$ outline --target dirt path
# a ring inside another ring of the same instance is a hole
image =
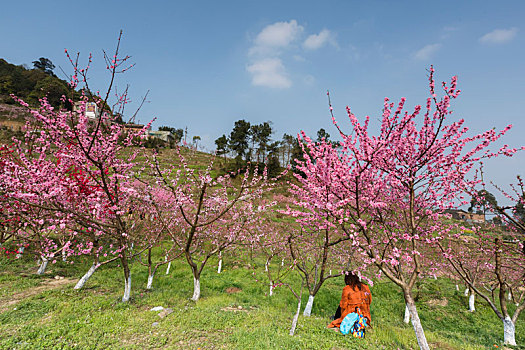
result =
[[[0,313],[4,312],[21,301],[32,296],[39,294],[45,291],[55,289],[75,282],[75,279],[61,278],[59,279],[49,279],[43,280],[41,284],[35,287],[29,288],[21,292],[13,294],[13,295],[5,299],[0,299]]]

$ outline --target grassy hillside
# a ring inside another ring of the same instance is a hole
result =
[[[288,336],[293,314],[297,306],[296,301],[288,290],[279,287],[272,297],[267,296],[268,287],[252,277],[253,270],[238,258],[226,257],[223,272],[217,275],[215,261],[207,266],[202,277],[202,297],[197,303],[190,301],[193,283],[189,268],[182,261],[174,264],[169,275],[162,269],[155,278],[152,291],[145,290],[147,274],[146,268],[135,262],[132,269],[132,303],[124,304],[119,301],[123,290],[121,271],[116,265],[104,267],[93,276],[82,292],[71,289],[77,279],[88,269],[89,263],[82,260],[70,265],[60,261],[50,266],[45,276],[35,276],[36,264],[29,255],[19,260],[0,257],[0,349],[70,349],[121,348],[242,349],[417,349],[417,343],[411,326],[402,322],[404,307],[402,295],[391,282],[377,281],[371,289],[373,294],[372,312],[373,326],[364,340],[345,337],[326,328],[331,314],[335,311],[343,285],[342,279],[329,281],[321,290],[315,300],[312,317],[300,317],[295,337]],[[467,301],[450,280],[424,280],[417,304],[429,343],[436,349],[488,349],[501,348],[502,326],[491,310],[481,302],[477,303],[477,313],[467,313]],[[525,318],[523,314],[517,324],[516,337],[518,344],[525,345]],[[149,309],[156,306],[171,308],[174,312],[164,317]],[[303,306],[307,298],[303,295]]]

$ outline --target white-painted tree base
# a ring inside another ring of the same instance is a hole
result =
[[[460,285],[456,284],[456,291],[460,292],[459,291],[459,286]]]
[[[293,336],[294,335],[297,324],[298,318],[300,313],[301,305],[301,300],[299,300],[298,303],[297,311],[296,312],[293,319],[291,328],[289,334],[291,336]]]
[[[403,322],[406,324],[409,324],[410,322],[410,313],[407,303],[405,306],[405,311],[404,318]]]
[[[412,323],[415,333],[418,344],[421,350],[430,350],[427,340],[418,315],[417,310],[415,305],[408,305],[408,302],[407,304],[409,308]]]
[[[272,282],[270,285],[269,297],[270,296],[274,295],[273,294],[274,287]]]
[[[147,290],[151,290],[154,277],[154,273],[150,274],[152,275],[148,275],[147,285],[146,288]]]
[[[466,288],[464,294],[466,296],[470,295],[469,294],[469,288]]]
[[[44,274],[45,271],[48,263],[48,260],[46,258],[42,258],[42,261],[39,268],[37,272],[37,275],[41,275]]]
[[[469,311],[471,312],[475,312],[475,294],[473,293],[471,293],[469,297]]]
[[[170,271],[171,265],[171,260],[168,264],[166,272],[166,275],[168,275]]]
[[[77,290],[82,289],[85,284],[94,273],[98,267],[94,262],[87,272],[77,283],[74,288],[75,289]]]
[[[200,287],[200,280],[194,277],[194,292],[192,297],[191,300],[196,301],[200,298],[200,292],[201,294]]]
[[[20,259],[22,256],[25,249],[25,247],[20,247],[18,250],[19,253],[17,253],[16,258],[16,259]]]
[[[131,274],[130,274],[125,282],[125,289],[124,294],[122,298],[122,302],[127,302],[130,300],[131,288]]]
[[[222,258],[219,260],[217,273],[220,274],[222,271]]]
[[[507,345],[517,346],[515,339],[515,326],[511,319],[507,316],[503,322],[504,328],[504,344]]]
[[[305,307],[303,314],[305,316],[311,316],[311,311],[312,309],[315,296],[311,295],[309,295],[308,301]]]

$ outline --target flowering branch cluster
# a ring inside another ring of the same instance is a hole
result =
[[[499,139],[510,129],[510,125],[499,132],[491,130],[475,136],[467,136],[468,129],[464,125],[464,120],[450,121],[452,99],[458,98],[457,78],[453,77],[449,85],[442,83],[443,97],[438,97],[435,89],[434,70],[431,66],[429,73],[429,96],[424,107],[418,105],[410,112],[404,110],[406,100],[402,98],[397,106],[385,98],[379,135],[374,136],[369,133],[369,116],[362,122],[346,107],[352,130],[349,134],[342,131],[332,114],[333,121],[340,133],[342,140],[337,147],[325,141],[314,142],[302,132],[300,139],[304,140],[304,162],[299,162],[298,168],[305,176],[296,176],[300,184],[291,188],[300,210],[289,209],[288,213],[304,225],[315,222],[319,230],[330,229],[333,233],[329,244],[335,245],[345,241],[363,255],[362,264],[375,266],[402,289],[405,299],[410,310],[415,331],[421,348],[428,348],[413,301],[412,288],[422,272],[434,267],[426,256],[439,256],[435,243],[449,236],[451,229],[439,223],[444,210],[466,202],[461,193],[481,182],[478,178],[469,179],[465,177],[480,160],[504,155],[509,157],[518,150],[505,146],[495,151],[488,150],[488,146]]]

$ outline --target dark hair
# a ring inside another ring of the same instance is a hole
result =
[[[362,284],[360,281],[359,277],[356,275],[351,271],[346,271],[345,274],[345,284],[355,289],[356,285],[360,291],[362,288]]]

